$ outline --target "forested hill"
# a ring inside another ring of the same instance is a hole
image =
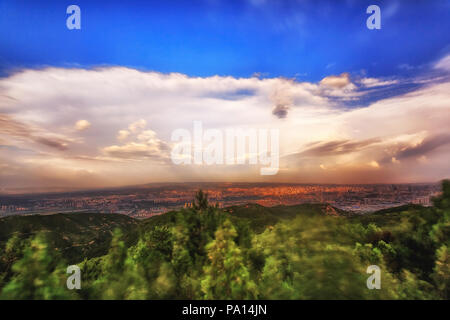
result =
[[[144,233],[155,226],[172,226],[176,224],[177,211],[172,211],[165,214],[141,220],[118,214],[84,213],[63,213],[48,215],[11,216],[0,219],[0,249],[4,248],[8,240],[14,235],[22,239],[32,238],[39,233],[45,233],[50,246],[61,252],[62,256],[70,263],[76,263],[91,258],[105,255],[108,251],[114,229],[118,228],[122,231],[126,246],[130,246],[136,243],[140,233]],[[281,220],[294,218],[297,214],[308,215],[315,214],[319,215],[340,213],[349,214],[343,211],[324,204],[306,204],[290,206],[265,207],[255,204],[240,205],[222,209],[234,220],[241,220],[247,222],[250,228],[256,232],[261,232],[268,226],[273,225]]]
[[[138,240],[138,229],[139,221],[124,215],[118,214],[82,213],[58,213],[60,214],[45,215],[11,216],[0,219],[0,249],[3,249],[9,239],[14,235],[18,236],[21,239],[27,239],[35,236],[39,233],[44,233],[48,242],[50,247],[54,248],[61,253],[64,258],[70,263],[74,263],[82,261],[86,258],[90,258],[100,256],[107,253],[110,245],[113,230],[117,228],[123,230],[124,235],[124,239],[127,245],[132,245]]]
[[[7,299],[339,299],[449,299],[449,287],[450,182],[444,181],[442,196],[435,199],[433,208],[409,205],[364,215],[352,214],[325,204],[308,204],[267,208],[254,204],[221,209],[208,203],[207,196],[199,190],[191,208],[175,211],[143,220],[136,220],[122,215],[90,213],[61,214],[45,216],[17,216],[0,219],[0,298]],[[76,263],[81,267],[83,281],[82,290],[69,292],[65,286],[67,265]],[[374,264],[382,268],[382,290],[368,290],[366,268]]]

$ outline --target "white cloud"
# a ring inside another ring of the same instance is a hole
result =
[[[89,121],[85,120],[80,120],[75,123],[75,129],[79,131],[83,131],[87,129],[91,126],[91,123]]]
[[[401,162],[397,159],[395,158],[397,157],[392,157],[391,160],[391,162],[395,164],[399,164]]]
[[[152,130],[144,130],[146,126],[146,120],[141,119],[132,123],[128,127],[131,132],[124,130],[119,130],[118,140],[121,141],[125,140],[131,136],[131,133],[134,134],[136,141],[131,141],[120,146],[116,145],[113,145],[102,148],[102,153],[110,157],[115,158],[131,160],[136,160],[149,159],[159,161],[167,161],[169,156],[169,147],[165,142],[157,138],[157,134]]]
[[[170,166],[167,162],[172,131],[179,128],[192,130],[192,121],[201,120],[205,128],[223,129],[231,127],[280,128],[280,151],[282,155],[295,154],[305,150],[307,145],[319,141],[324,144],[339,140],[343,151],[333,155],[303,159],[299,162],[284,163],[279,175],[272,178],[288,181],[305,180],[327,182],[347,181],[342,176],[356,179],[383,179],[411,181],[440,179],[449,170],[440,159],[449,158],[450,151],[444,146],[426,152],[427,163],[419,163],[415,158],[399,157],[402,149],[426,150],[419,148],[428,138],[449,132],[450,114],[450,82],[430,82],[413,92],[375,102],[363,108],[342,108],[345,104],[336,104],[335,97],[343,101],[356,98],[365,93],[359,92],[357,84],[366,88],[391,85],[398,80],[367,78],[353,84],[348,73],[326,77],[319,83],[301,82],[280,78],[189,77],[178,73],[166,74],[140,71],[121,67],[111,67],[92,70],[52,68],[37,70],[25,70],[0,80],[0,97],[7,96],[12,98],[0,100],[0,114],[8,114],[4,126],[0,128],[0,139],[11,145],[32,150],[34,154],[17,156],[11,155],[9,165],[19,167],[50,163],[57,169],[78,168],[97,176],[99,181],[120,181],[119,184],[171,180],[207,179],[209,174],[219,180],[239,175],[254,181],[253,171],[246,171],[240,167],[214,171],[188,167]],[[73,128],[73,119],[87,119],[95,124],[83,133],[84,144],[78,140],[75,132],[67,132],[67,128]],[[45,132],[46,137],[57,137],[61,144],[49,149],[50,141],[37,139],[36,132]],[[379,142],[358,147],[359,143],[376,138]],[[376,171],[368,163],[376,162],[379,167]],[[32,133],[25,133],[24,127],[33,128]],[[359,177],[352,172],[360,167]],[[446,59],[436,65],[442,67]],[[396,172],[389,171],[395,165]]]
[[[445,70],[446,71],[450,71],[450,55],[447,55],[438,61],[434,66],[434,68],[439,69]]]
[[[382,86],[387,86],[396,84],[400,81],[396,80],[383,80],[375,78],[363,78],[359,80],[360,84],[367,88],[370,88]]]
[[[318,92],[316,94],[327,97],[341,99],[339,100],[346,101],[355,100],[366,93],[357,91],[357,87],[351,80],[349,73],[345,72],[339,75],[331,75],[324,78],[319,82]]]
[[[369,165],[374,168],[379,168],[380,166],[378,162],[374,160],[370,162]]]
[[[125,140],[129,137],[130,133],[128,130],[119,130],[118,134],[117,135],[117,139],[121,142]]]
[[[146,120],[142,119],[140,119],[132,123],[128,126],[129,130],[133,133],[135,133],[140,130],[141,130],[145,127],[147,123]]]
[[[156,159],[163,158],[161,152],[160,145],[156,143],[144,143],[130,142],[122,146],[115,145],[109,146],[102,149],[102,152],[109,156],[131,160],[152,159]]]
[[[349,73],[343,73],[337,76],[335,75],[328,76],[324,78],[320,81],[320,84],[326,86],[336,88],[343,88],[351,83]]]

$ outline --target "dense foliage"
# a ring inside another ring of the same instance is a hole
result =
[[[142,221],[137,228],[125,227],[135,224],[130,222],[116,223],[111,236],[89,242],[94,247],[100,242],[111,243],[106,254],[92,249],[79,252],[84,259],[76,264],[81,268],[82,286],[81,290],[67,290],[66,285],[66,268],[74,256],[65,254],[54,242],[55,235],[51,231],[32,233],[10,233],[1,248],[0,265],[0,298],[5,299],[450,299],[449,281],[450,182],[443,181],[443,194],[434,200],[434,207],[407,206],[385,210],[365,215],[349,215],[324,204],[266,208],[256,205],[220,209],[209,204],[205,193],[198,192],[192,208],[169,213]],[[369,275],[365,271],[370,264],[381,267],[381,289],[369,290],[365,283]]]

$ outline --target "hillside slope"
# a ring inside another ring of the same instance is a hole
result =
[[[117,228],[121,229],[124,236],[125,243],[128,247],[135,244],[140,234],[147,232],[157,226],[164,226],[171,227],[176,225],[177,215],[183,214],[183,210],[167,213],[142,220],[138,220],[121,214],[79,213],[63,213],[51,215],[11,216],[0,219],[0,249],[3,249],[7,241],[15,234],[22,239],[28,239],[40,232],[45,233],[51,247],[60,252],[67,262],[76,263],[86,259],[102,256],[108,252],[113,230]],[[361,216],[335,208],[327,204],[303,204],[288,206],[265,207],[257,204],[244,205],[227,207],[221,210],[236,223],[245,224],[253,231],[257,233],[263,232],[267,227],[275,225],[280,222],[293,219],[299,216],[309,217],[316,216],[334,216],[349,217],[364,224],[373,223],[380,225],[397,225],[406,210],[416,209],[420,210],[419,206],[405,206],[384,210]]]
[[[62,255],[69,263],[74,262],[79,262],[81,257],[81,259],[94,257],[106,254],[110,245],[113,229],[120,228],[124,233],[126,242],[130,245],[136,241],[138,236],[137,229],[138,221],[125,215],[115,214],[85,213],[63,213],[51,215],[11,216],[0,219],[0,248],[2,249],[7,241],[15,234],[22,239],[28,239],[41,232],[45,233],[50,245],[62,254]]]

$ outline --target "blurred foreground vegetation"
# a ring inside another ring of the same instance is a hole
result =
[[[0,220],[0,299],[449,299],[449,281],[450,181],[443,181],[443,195],[435,199],[433,207],[403,206],[365,215],[352,215],[324,204],[315,204],[266,208],[258,205],[250,205],[220,209],[209,204],[206,195],[200,191],[196,196],[193,207],[139,221],[118,215],[82,214],[5,218]],[[68,290],[66,269],[69,264],[77,264],[81,269],[81,290]],[[381,290],[369,290],[366,285],[368,265],[378,265],[381,269]]]

